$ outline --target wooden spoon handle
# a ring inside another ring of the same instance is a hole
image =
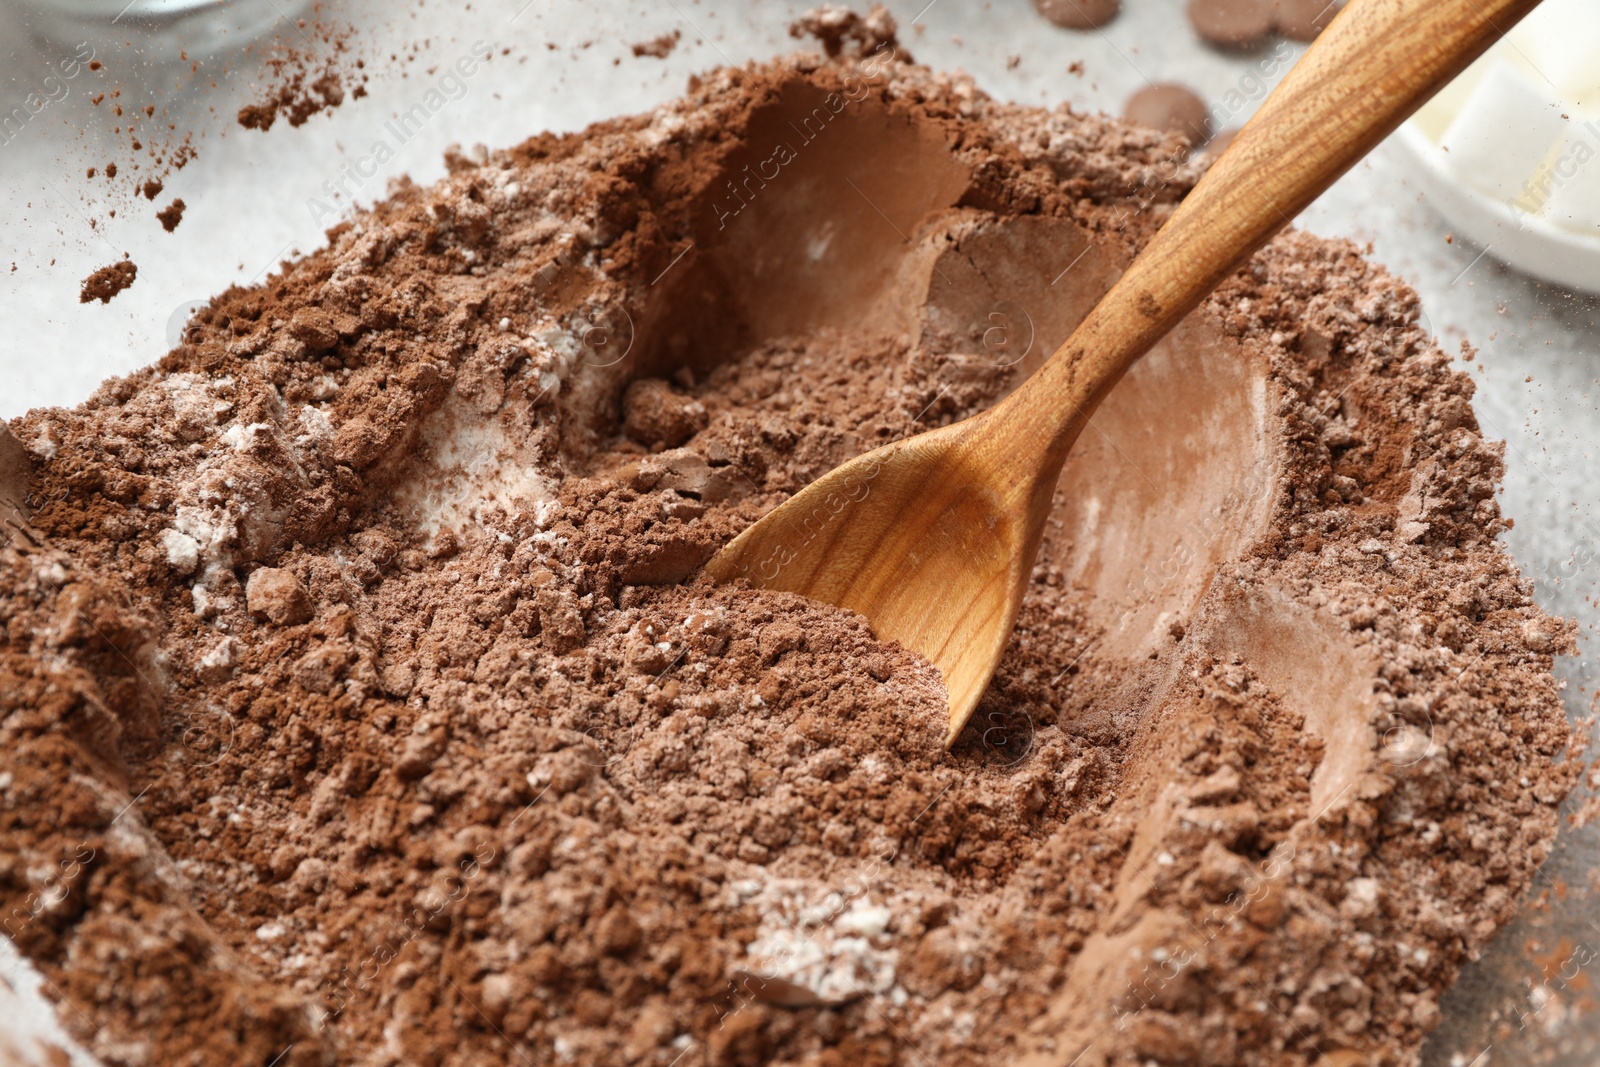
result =
[[[1294,67],[1112,289],[1033,379],[1009,398],[1013,416],[1052,429],[1047,445],[1049,457],[1061,461],[1098,403],[1134,363],[1233,271],[1411,114],[1536,6],[1539,0],[1352,0]]]

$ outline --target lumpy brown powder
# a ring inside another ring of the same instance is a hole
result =
[[[79,297],[80,303],[87,303],[98,299],[103,305],[134,283],[137,275],[137,266],[129,260],[125,259],[96,270],[86,277],[81,284]]]
[[[80,408],[30,413],[0,438],[10,496],[27,495],[1,555],[0,896],[8,932],[52,983],[65,1025],[107,1062],[132,1064],[1413,1063],[1443,990],[1511,913],[1555,834],[1556,808],[1578,771],[1550,663],[1572,640],[1497,544],[1500,449],[1479,436],[1467,380],[1417,325],[1416,295],[1348,245],[1289,233],[1254,258],[1118,386],[1075,451],[1013,643],[971,725],[950,754],[939,749],[945,699],[936,671],[848,613],[795,598],[699,583],[697,567],[737,531],[839,460],[992,404],[1058,345],[1197,176],[1176,139],[1095,117],[1014,106],[896,58],[892,35],[862,31],[830,51],[710,74],[658,111],[452,164],[439,186],[405,187],[262,286],[220,294],[157,366],[108,383]]]
[[[167,207],[158,212],[156,216],[166,232],[173,232],[181,221],[186,207],[185,201],[181,198],[175,198]]]
[[[347,92],[353,100],[366,97],[366,61],[356,56],[351,47],[356,30],[318,8],[309,23],[303,20],[297,25],[297,35],[265,44],[260,55],[265,83],[258,87],[251,101],[237,109],[236,120],[241,127],[266,132],[281,115],[291,127],[301,126],[314,115],[343,105]]]

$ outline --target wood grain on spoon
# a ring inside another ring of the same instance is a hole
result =
[[[1036,375],[994,408],[970,419],[874,450],[822,476],[731,542],[706,567],[713,579],[796,593],[856,610],[867,617],[877,635],[923,654],[939,668],[949,694],[948,745],[954,742],[988,684],[1013,629],[1065,457],[1099,403],[1128,370],[1227,276],[1430,97],[1535,7],[1539,0],[1354,0],[1329,26],[1107,295]]]

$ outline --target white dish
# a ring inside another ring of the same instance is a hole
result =
[[[1591,0],[1546,0],[1541,7],[1401,128],[1397,140],[1409,158],[1426,199],[1465,237],[1484,247],[1491,255],[1534,276],[1572,288],[1600,292],[1600,7]]]

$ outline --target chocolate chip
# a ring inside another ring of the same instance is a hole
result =
[[[1033,0],[1039,13],[1056,25],[1069,29],[1084,30],[1100,27],[1112,21],[1121,11],[1121,0]]]
[[[1187,87],[1172,83],[1159,83],[1146,86],[1128,99],[1123,116],[1129,121],[1184,136],[1192,146],[1202,144],[1209,138],[1210,122],[1207,108],[1203,100]]]
[[[1271,32],[1275,24],[1275,0],[1189,0],[1188,15],[1199,36],[1210,43],[1227,47],[1243,47],[1253,44]]]

